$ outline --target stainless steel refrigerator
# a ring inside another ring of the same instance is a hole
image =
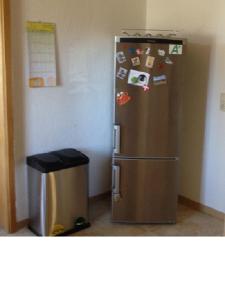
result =
[[[185,54],[185,41],[177,38],[159,38],[116,37],[115,42],[115,94],[114,117],[114,143],[112,173],[113,181],[112,186],[112,222],[141,223],[176,223],[178,188],[178,179],[180,119],[180,113],[183,76],[183,58]]]

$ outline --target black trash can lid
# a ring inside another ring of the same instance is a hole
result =
[[[70,168],[86,164],[90,163],[89,162],[89,158],[82,153],[74,149],[63,149],[63,150],[46,153],[27,157],[27,164],[31,167],[43,173],[48,173],[61,170]]]
[[[64,166],[68,168],[86,164],[90,163],[89,162],[89,158],[81,152],[74,149],[63,149],[61,150],[52,152],[50,153],[56,156],[63,162]]]

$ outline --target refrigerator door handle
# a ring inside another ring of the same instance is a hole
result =
[[[118,125],[114,125],[114,154],[119,154],[120,152],[120,126]]]
[[[120,166],[113,166],[113,186],[112,188],[113,194],[117,196],[120,195]]]

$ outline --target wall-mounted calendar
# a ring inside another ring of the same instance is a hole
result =
[[[33,88],[38,87],[53,87],[57,85],[56,62],[56,47],[55,43],[56,25],[51,23],[33,22],[27,22],[29,61],[30,72],[29,77],[29,86]]]

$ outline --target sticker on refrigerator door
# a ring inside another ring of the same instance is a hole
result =
[[[149,84],[150,74],[146,73],[147,72],[142,72],[134,70],[130,70],[128,78],[128,84],[129,84],[142,87]]]
[[[150,86],[146,85],[144,85],[143,88],[144,92],[148,92],[150,90]]]
[[[116,55],[118,63],[120,63],[121,64],[126,62],[126,58],[124,52],[122,51],[119,52],[118,51]]]
[[[166,52],[165,50],[161,49],[158,50],[158,55],[161,56],[165,56]]]
[[[153,81],[154,85],[162,85],[167,84],[167,79],[166,75],[161,75],[159,76],[155,76],[153,77]]]
[[[120,67],[118,73],[117,74],[117,78],[122,79],[120,80],[124,80],[126,77],[128,73],[128,70],[124,68]]]
[[[150,55],[151,51],[151,48],[150,47],[145,49],[146,52],[145,53],[146,55]]]
[[[153,68],[155,60],[155,57],[151,56],[148,56],[146,60],[146,67],[149,68]]]
[[[166,57],[165,62],[167,64],[172,65],[173,63],[173,61],[168,57]]]
[[[139,57],[133,57],[135,58],[131,58],[132,64],[134,66],[139,66],[141,64],[140,59]]]
[[[136,49],[134,48],[129,48],[129,52],[131,55],[136,54]]]
[[[144,54],[144,50],[143,50],[139,48],[137,49],[136,50],[136,54],[139,55],[143,55]]]
[[[158,68],[160,71],[164,69],[165,64],[163,62],[159,62],[161,63],[158,63]]]
[[[177,45],[170,44],[169,47],[169,54],[174,55],[182,55],[183,53],[183,45],[181,45],[175,44]]]
[[[129,92],[121,92],[117,94],[117,104],[120,106],[122,106],[128,103],[131,99],[131,98],[128,93]]]

